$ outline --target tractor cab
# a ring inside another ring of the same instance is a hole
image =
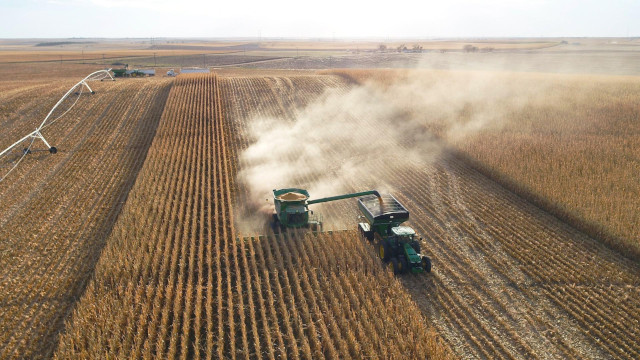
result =
[[[413,241],[416,234],[414,230],[410,227],[406,226],[397,226],[392,228],[391,229],[391,234],[398,242],[403,243],[410,243]]]

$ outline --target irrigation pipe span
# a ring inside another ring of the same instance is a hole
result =
[[[74,107],[82,93],[82,90],[86,87],[91,94],[96,94],[86,82],[109,79],[115,82],[115,80],[110,73],[110,69],[105,70],[99,70],[88,75],[69,89],[52,108],[39,126],[32,132],[28,134],[4,150],[0,154],[0,158],[29,138],[32,138],[32,140],[27,148],[24,149],[21,157],[7,173],[0,178],[0,183],[16,168],[25,156],[31,152],[31,147],[36,139],[42,140],[49,150],[50,153],[55,154],[58,150],[49,144],[41,133],[41,131],[58,120],[70,111]],[[80,93],[71,106],[59,116],[52,120],[50,120],[55,110],[75,91],[79,87]]]

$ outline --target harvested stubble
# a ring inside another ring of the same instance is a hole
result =
[[[81,101],[66,117],[47,129],[46,137],[61,150],[55,155],[35,153],[25,159],[0,185],[0,207],[4,209],[0,216],[0,336],[0,358],[41,358],[51,356],[64,320],[85,288],[104,244],[106,234],[111,231],[117,215],[141,167],[154,134],[171,82],[162,79],[141,83],[121,82],[92,85],[98,93]],[[14,101],[6,103],[10,115],[1,122],[9,128],[21,128],[22,124],[42,117],[66,89],[51,85],[19,92]]]
[[[636,77],[617,77],[578,75],[402,70],[335,70],[327,73],[340,75],[354,83],[392,90],[391,95],[397,90],[418,88],[403,98],[403,104],[412,104],[405,109],[415,119],[424,123],[436,134],[454,146],[482,172],[564,220],[636,259],[640,259],[640,183],[637,179],[640,168],[640,129],[638,121],[638,107],[640,103],[640,79]]]

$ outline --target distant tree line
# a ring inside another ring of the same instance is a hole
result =
[[[419,53],[423,52],[423,48],[421,45],[417,44],[412,45],[411,49],[408,48],[406,44],[402,44],[398,46],[397,46],[395,50],[396,51],[400,53],[404,52],[408,52]],[[379,52],[386,52],[393,51],[388,48],[386,44],[379,44],[378,49]]]

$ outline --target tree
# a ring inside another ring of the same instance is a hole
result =
[[[479,49],[477,47],[469,44],[468,44],[463,47],[464,52],[475,52]]]

